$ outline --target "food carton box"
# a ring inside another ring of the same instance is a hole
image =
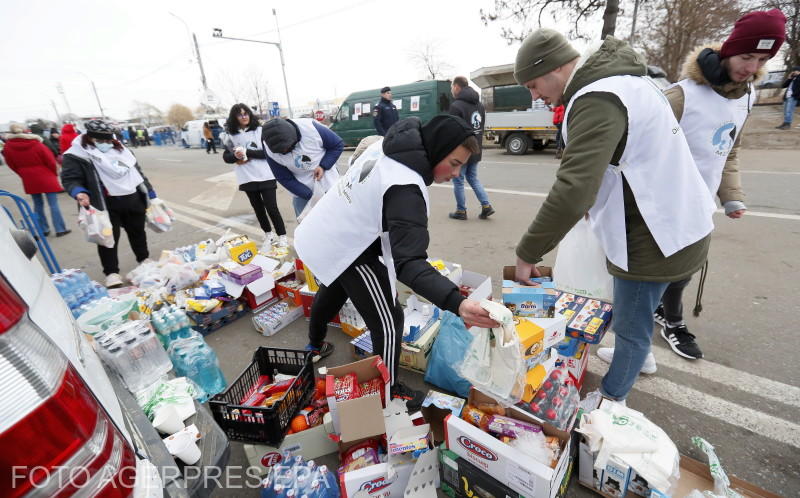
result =
[[[425,421],[430,425],[435,444],[441,443],[445,439],[444,422],[446,417],[451,414],[459,417],[466,402],[465,399],[453,396],[436,391],[430,390],[422,404],[421,411]]]
[[[492,288],[491,279],[489,276],[462,269],[459,264],[448,262],[443,262],[449,273],[448,278],[460,287],[472,289],[466,297],[471,300],[478,301],[491,298]],[[405,305],[408,299],[414,292],[402,283],[398,282],[397,285],[398,298],[401,303]],[[423,302],[429,302],[421,296],[416,297]]]
[[[556,368],[565,367],[569,375],[573,380],[577,388],[580,389],[587,369],[590,354],[588,344],[584,342],[580,342],[575,354],[571,356],[566,356],[559,354],[555,364]]]
[[[501,482],[484,472],[468,461],[449,450],[440,448],[439,453],[440,457],[441,491],[452,498],[456,498],[456,496],[510,498],[524,498],[523,496]]]
[[[256,311],[252,319],[255,329],[267,337],[271,336],[284,328],[302,316],[303,316],[302,307],[296,306],[292,300],[284,299],[276,303]],[[280,303],[284,303],[288,306],[288,310],[280,314],[271,315],[270,310]]]
[[[302,306],[302,300],[300,292],[301,288],[305,285],[305,273],[301,270],[294,270],[293,272],[276,282],[276,294],[282,299],[290,299],[298,306]]]
[[[517,283],[514,279],[516,268],[512,266],[504,266],[503,271],[503,286],[502,290],[503,302],[515,315],[520,316],[545,318],[554,316],[554,306],[559,294],[552,281],[540,281],[534,286],[528,286]],[[542,275],[549,278],[551,274],[550,268],[544,267],[538,267]]]
[[[558,356],[556,351],[552,348],[547,349],[546,357],[537,364],[532,367],[530,367],[526,375],[525,386],[522,397],[522,402],[529,403],[532,401],[534,396],[541,386],[544,381],[550,373],[556,366]]]
[[[302,305],[303,309],[303,313],[306,319],[310,319],[311,309],[316,292],[311,292],[306,284],[300,290]],[[340,319],[338,313],[332,321],[327,324],[330,326],[341,327]]]
[[[558,437],[562,445],[561,451],[554,467],[543,464],[518,450],[496,439],[487,433],[460,418],[451,415],[446,418],[446,434],[447,448],[488,474],[505,482],[511,489],[525,496],[535,496],[550,497],[558,494],[564,477],[569,466],[571,442],[570,432],[561,431],[548,424],[542,424],[545,435]],[[472,388],[468,402],[472,404],[480,402],[495,402],[491,398]],[[508,413],[511,417],[530,422],[540,423],[533,418],[515,410]]]
[[[424,374],[427,368],[428,358],[440,330],[441,320],[437,320],[429,327],[428,327],[418,339],[412,342],[401,342],[400,366],[413,371]]]
[[[339,441],[345,443],[385,433],[385,426],[383,414],[383,408],[380,396],[365,396],[355,399],[337,402],[334,387],[336,377],[341,377],[349,373],[356,373],[358,384],[377,378],[383,379],[385,400],[390,400],[389,373],[385,364],[379,356],[374,356],[348,364],[326,369],[326,394],[335,432],[338,436]]]
[[[594,299],[563,292],[555,303],[555,312],[564,316],[567,320],[566,335],[594,345],[600,342],[611,323],[613,306],[609,303]]]
[[[337,452],[338,446],[329,436],[328,429],[332,429],[331,415],[326,413],[323,424],[300,432],[287,435],[279,447],[257,444],[245,444],[244,448],[246,456],[251,467],[255,467],[266,473],[274,465],[282,463],[282,456],[285,451],[290,451],[293,456],[299,455],[307,459],[314,459]]]
[[[544,350],[558,344],[564,338],[566,323],[566,319],[562,316],[552,318],[515,317],[515,323],[517,332],[523,352],[523,357],[526,361],[532,358],[538,357]]]

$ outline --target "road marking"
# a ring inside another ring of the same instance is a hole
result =
[[[789,220],[794,221],[800,221],[800,215],[752,211],[748,210],[746,213],[745,217],[750,216]],[[492,188],[488,188],[484,188],[485,192],[504,194],[516,195],[534,197],[546,198],[548,194],[544,193]],[[454,188],[452,184],[434,184],[431,186],[441,188],[452,189]],[[714,214],[724,214],[724,209],[717,209]],[[465,188],[469,188],[471,191],[471,187],[465,185]]]
[[[156,158],[157,161],[172,162],[184,162],[183,160],[177,159],[158,158]]]
[[[214,186],[189,200],[190,203],[199,205],[207,208],[211,208],[222,211],[227,211],[230,207],[238,190],[238,182],[234,171],[229,172],[204,179],[203,181],[214,183]]]
[[[260,228],[249,225],[233,220],[229,220],[225,218],[190,207],[179,204],[165,199],[168,206],[175,210],[183,213],[184,215],[188,215],[203,219],[238,230],[247,234],[259,237],[264,237],[264,232]]]
[[[488,160],[484,161],[482,160],[479,164],[483,165],[488,164],[502,164],[513,165],[530,166],[528,165],[537,166],[557,166],[561,163],[559,161],[547,162],[525,162],[503,161],[496,161]]]
[[[741,173],[763,174],[784,175],[800,175],[800,172],[791,172],[777,171],[755,170],[740,170]]]
[[[796,448],[800,448],[800,426],[788,421],[723,399],[670,381],[659,376],[640,376],[634,386],[633,390],[643,392],[698,413],[714,418],[725,423],[749,430],[759,436],[763,436],[784,444],[790,445]],[[588,371],[602,377],[607,372],[607,364],[599,361],[589,361]]]
[[[207,232],[216,234],[217,235],[223,235],[225,232],[225,230],[221,228],[207,224],[194,218],[175,212],[175,218],[176,220],[187,224],[203,230]],[[172,204],[170,201],[170,207]]]
[[[668,349],[653,346],[650,350],[654,353],[658,366],[663,366],[689,374],[710,381],[725,385],[744,392],[794,407],[800,408],[800,387],[786,384],[770,379],[765,378],[703,359],[694,361],[682,359]],[[605,337],[601,345],[605,347],[614,347],[615,341],[615,336],[609,333]],[[659,327],[656,327],[655,335],[660,333]]]

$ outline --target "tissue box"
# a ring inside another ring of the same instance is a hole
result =
[[[251,264],[245,264],[247,265],[237,267],[231,270],[226,270],[223,274],[224,277],[240,285],[246,285],[254,281],[259,279],[264,275],[261,267]]]

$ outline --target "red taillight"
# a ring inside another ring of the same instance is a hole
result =
[[[0,449],[0,496],[128,496],[132,494],[135,477],[135,455],[129,445],[73,366],[56,345],[27,317],[27,305],[0,275]]]

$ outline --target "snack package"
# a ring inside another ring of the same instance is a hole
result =
[[[386,403],[385,398],[385,393],[384,384],[382,378],[376,377],[359,385],[360,396],[381,395],[381,402],[384,407]]]
[[[278,382],[262,386],[259,390],[260,393],[268,395],[272,395],[279,392],[284,392],[288,390],[291,386],[291,385],[294,380],[294,376],[292,378]]]
[[[373,465],[380,463],[379,453],[380,443],[375,439],[370,439],[353,446],[344,451],[341,456],[341,460],[342,464],[339,469],[339,474],[361,469]]]
[[[462,412],[461,418],[473,425],[480,428],[485,431],[487,430],[489,419],[488,415],[484,412],[478,409],[471,405],[467,405]]]
[[[525,433],[542,433],[541,426],[531,423],[514,419],[499,415],[488,415],[487,430],[492,433],[515,438],[519,438]]]
[[[355,399],[361,397],[357,376],[355,373],[350,373],[335,379],[334,390],[337,403],[338,402]]]

